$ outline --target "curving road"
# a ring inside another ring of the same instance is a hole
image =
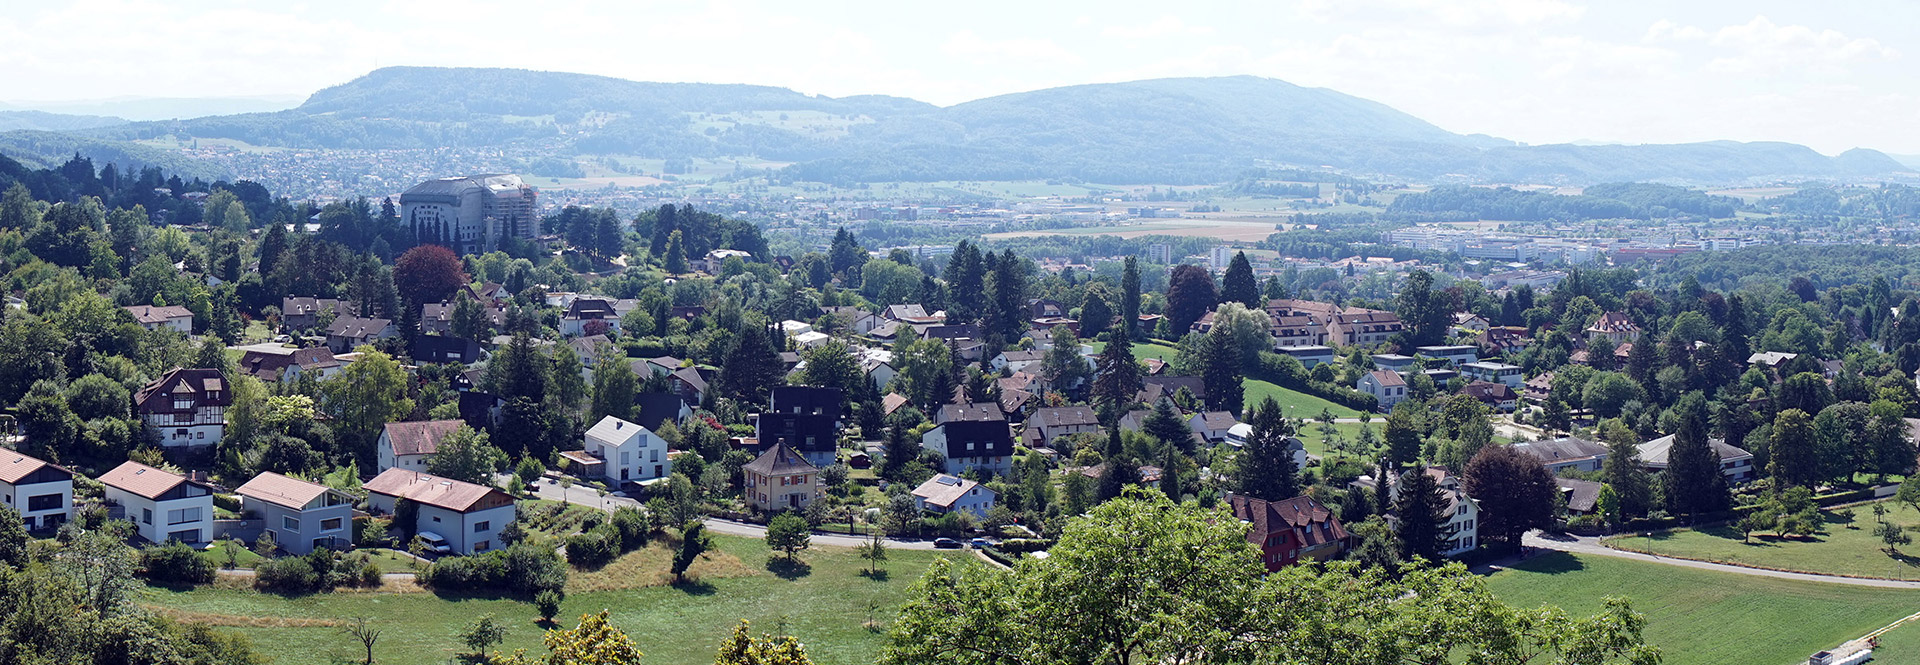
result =
[[[1867,587],[1920,590],[1920,581],[1908,581],[1849,577],[1830,575],[1772,570],[1670,557],[1620,550],[1604,546],[1598,537],[1533,532],[1523,536],[1523,546],[1574,553],[1636,560],[1646,562],[1751,576]]]

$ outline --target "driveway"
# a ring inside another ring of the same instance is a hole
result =
[[[1920,589],[1920,581],[1905,581],[1859,578],[1807,573],[1779,571],[1661,556],[1654,554],[1624,551],[1604,546],[1598,537],[1533,532],[1523,536],[1523,544],[1529,547],[1589,555],[1603,556],[1698,569],[1752,576],[1868,587],[1900,589]]]

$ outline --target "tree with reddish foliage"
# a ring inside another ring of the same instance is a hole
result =
[[[415,308],[422,304],[443,302],[469,281],[460,258],[450,250],[441,246],[428,244],[412,248],[399,257],[395,264],[394,280],[401,292]]]

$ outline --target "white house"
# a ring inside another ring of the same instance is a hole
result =
[[[1461,365],[1478,361],[1479,347],[1470,345],[1436,345],[1434,346],[1421,346],[1416,348],[1416,353],[1420,356],[1438,359],[1454,365]]]
[[[216,369],[176,369],[142,388],[135,396],[136,410],[145,425],[158,435],[163,446],[170,448],[195,448],[215,445],[222,439],[225,426],[224,409],[231,404],[231,394],[220,371]]]
[[[1001,353],[991,360],[991,368],[996,373],[1007,373],[1021,371],[1038,364],[1044,359],[1044,352],[1036,350],[1008,350]]]
[[[560,319],[560,333],[566,337],[577,337],[585,335],[620,331],[621,320],[614,301],[610,299],[597,297],[576,297],[566,306],[566,310]],[[605,325],[606,330],[588,330],[599,326],[595,322]]]
[[[1721,471],[1730,484],[1738,485],[1755,479],[1757,470],[1752,453],[1726,443],[1723,439],[1711,438],[1709,444],[1719,459]],[[1651,471],[1659,471],[1667,468],[1672,447],[1675,441],[1675,435],[1668,435],[1639,444],[1637,457],[1645,468]]]
[[[1479,513],[1478,501],[1464,493],[1457,478],[1442,467],[1428,467],[1416,472],[1423,472],[1433,478],[1448,503],[1447,513],[1449,517],[1442,530],[1448,537],[1448,541],[1441,552],[1443,556],[1452,557],[1471,552],[1478,544],[1477,530]],[[1390,501],[1397,501],[1401,483],[1407,473],[1416,473],[1410,470],[1388,481],[1388,496]],[[1354,484],[1361,487],[1378,488],[1377,479],[1363,474]]]
[[[1408,385],[1399,373],[1383,369],[1373,371],[1363,375],[1356,381],[1356,390],[1375,396],[1381,411],[1390,411],[1393,406],[1406,399],[1408,395]]]
[[[158,306],[138,305],[125,308],[144,329],[151,330],[165,328],[175,330],[183,334],[191,334],[194,316],[190,310],[180,306]]]
[[[464,424],[462,420],[437,420],[387,423],[377,443],[378,470],[383,471],[394,468],[400,468],[424,472],[441,441]]]
[[[997,497],[994,491],[974,481],[947,474],[937,474],[914,489],[912,494],[916,507],[923,511],[944,514],[958,510],[972,514],[977,519],[984,519],[987,513],[993,506]]]
[[[1209,442],[1220,442],[1226,440],[1231,429],[1239,423],[1233,413],[1228,411],[1206,411],[1194,413],[1188,420],[1189,428]]]
[[[98,478],[103,485],[107,503],[122,507],[126,519],[134,524],[139,535],[150,542],[180,541],[186,543],[202,543],[211,541],[214,515],[212,489],[206,485],[175,474],[129,460]]]
[[[1461,364],[1460,369],[1462,375],[1472,379],[1476,379],[1493,383],[1501,383],[1516,390],[1520,389],[1524,382],[1523,369],[1518,366],[1492,361],[1481,361]]]
[[[793,336],[794,343],[798,348],[807,349],[817,348],[832,340],[831,335],[816,331],[808,331]]]
[[[585,432],[583,452],[598,461],[600,476],[615,483],[647,481],[666,477],[672,472],[672,463],[668,455],[668,444],[662,438],[640,425],[612,416],[607,416]]]
[[[28,531],[53,528],[69,520],[73,510],[72,472],[60,466],[40,460],[10,449],[0,449],[0,501],[20,513]]]
[[[352,544],[353,497],[327,486],[270,472],[263,472],[236,490],[241,498],[242,512],[256,515],[264,521],[264,530],[272,532],[279,549],[302,556],[317,549],[345,548]]]
[[[395,514],[399,499],[406,499],[416,505],[415,534],[430,533],[444,539],[454,554],[468,554],[487,551],[505,546],[499,539],[499,532],[518,517],[513,497],[498,489],[396,468],[386,470],[362,486],[369,492],[367,502],[368,508],[383,514]]]

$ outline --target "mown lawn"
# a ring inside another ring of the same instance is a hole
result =
[[[595,572],[575,572],[561,615],[569,623],[585,613],[609,610],[617,625],[631,634],[652,664],[711,663],[715,648],[740,619],[750,619],[756,632],[774,632],[781,626],[804,642],[815,663],[872,664],[885,637],[862,626],[871,616],[884,624],[904,601],[909,587],[935,558],[956,554],[892,549],[883,567],[892,573],[877,580],[861,575],[865,562],[845,548],[816,548],[799,555],[808,567],[798,572],[768,564],[768,550],[760,540],[715,535],[718,551],[694,567],[699,584],[676,586],[665,584],[667,555],[660,546],[634,553]],[[385,629],[375,652],[381,665],[440,665],[464,649],[454,634],[474,617],[491,612],[511,626],[504,647],[543,655],[533,604],[515,599],[436,594],[401,585],[409,591],[341,592],[290,598],[257,593],[231,582],[187,591],[149,588],[143,601],[180,619],[211,622],[250,637],[256,649],[281,665],[295,665],[347,657],[348,645],[336,626],[340,618],[371,617]]]
[[[1282,387],[1274,383],[1262,380],[1248,379],[1244,382],[1244,403],[1250,407],[1259,404],[1270,395],[1279,403],[1287,417],[1311,419],[1319,415],[1324,410],[1331,411],[1336,418],[1357,418],[1362,414],[1355,410],[1315,396]]]
[[[1173,346],[1155,343],[1136,343],[1131,346],[1131,350],[1136,360],[1143,360],[1149,358],[1157,359],[1167,363],[1173,363],[1179,353],[1179,349]],[[1096,354],[1104,351],[1106,342],[1093,341],[1088,343]]]
[[[1920,619],[1895,628],[1879,638],[1880,648],[1875,650],[1873,663],[1877,665],[1920,665]]]
[[[1731,525],[1679,530],[1655,534],[1649,539],[1636,536],[1608,540],[1609,545],[1622,549],[1653,552],[1662,555],[1724,562],[1770,568],[1859,576],[1917,580],[1920,576],[1920,548],[1910,547],[1891,555],[1874,532],[1876,522],[1870,505],[1854,506],[1852,522],[1827,511],[1824,531],[1807,538],[1778,538],[1769,533],[1757,533],[1749,542]],[[1882,501],[1889,511],[1885,519],[1913,530],[1920,527],[1920,515],[1911,507],[1892,501]]]
[[[1554,553],[1487,577],[1487,585],[1503,600],[1520,608],[1551,604],[1581,616],[1597,613],[1606,595],[1625,595],[1650,620],[1644,635],[1649,643],[1663,648],[1666,665],[1742,663],[1757,665],[1786,665],[1804,660],[1808,655],[1861,636],[1920,609],[1920,591],[1881,589],[1794,581],[1691,569],[1605,557]]]

